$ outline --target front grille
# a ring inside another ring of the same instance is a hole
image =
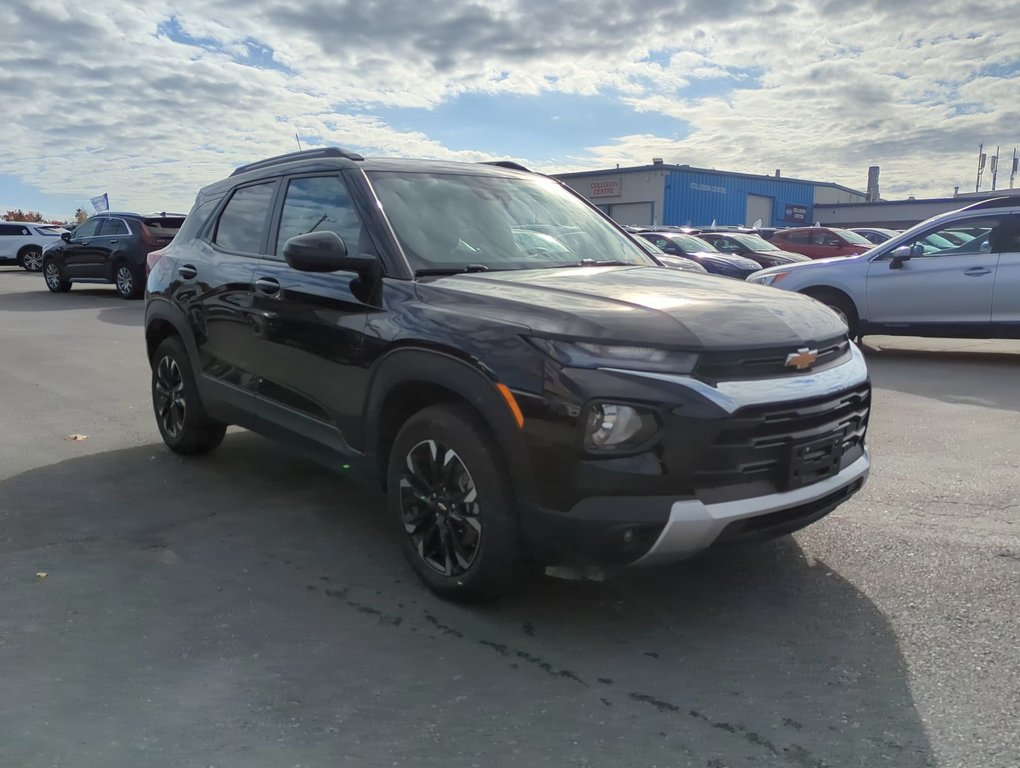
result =
[[[815,344],[753,350],[709,352],[703,353],[694,372],[696,377],[710,383],[723,381],[759,379],[816,372],[843,363],[850,354],[850,342],[845,337]],[[817,350],[818,358],[808,371],[800,371],[786,364],[787,356],[806,347]]]
[[[866,383],[835,396],[782,404],[750,407],[738,410],[726,423],[696,467],[693,480],[696,492],[705,502],[716,502],[787,489],[793,445],[831,436],[843,436],[843,467],[862,455],[870,407],[870,386]]]

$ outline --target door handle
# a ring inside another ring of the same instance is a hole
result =
[[[264,295],[276,295],[280,290],[280,284],[276,279],[263,277],[256,280],[254,284],[257,291]]]
[[[119,243],[119,240],[117,239],[113,239],[109,240],[110,245],[111,244],[115,244]]]
[[[990,274],[991,270],[987,268],[983,267],[973,267],[964,271],[963,275],[970,276],[980,276]]]
[[[197,269],[191,265],[183,265],[178,268],[178,273],[180,277],[186,280],[194,279],[197,275]]]

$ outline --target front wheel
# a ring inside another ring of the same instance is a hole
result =
[[[809,291],[808,295],[824,304],[844,321],[849,331],[848,335],[852,339],[857,339],[859,335],[859,316],[853,301],[846,295],[832,291],[820,291],[815,293]]]
[[[197,385],[184,344],[178,338],[168,338],[161,343],[154,354],[151,384],[154,413],[161,436],[169,449],[182,454],[199,454],[208,452],[216,448],[224,438],[226,425],[211,418],[205,410],[198,393]]]
[[[19,262],[23,269],[30,272],[37,272],[41,271],[43,262],[43,257],[41,248],[27,248],[19,258]]]
[[[49,260],[44,263],[43,272],[44,280],[49,290],[56,293],[68,292],[71,288],[71,282],[64,279],[58,265],[53,260]]]
[[[467,406],[447,404],[426,408],[410,418],[399,431],[390,454],[387,477],[388,504],[407,559],[420,578],[439,596],[460,600],[478,599],[502,593],[513,581],[518,562],[518,531],[512,491],[497,445],[478,416]]]

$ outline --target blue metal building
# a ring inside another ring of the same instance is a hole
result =
[[[706,226],[714,222],[719,225],[752,225],[760,219],[763,226],[799,226],[814,223],[814,206],[864,202],[865,193],[835,184],[782,177],[777,170],[775,175],[759,175],[722,171],[656,162],[652,165],[556,175],[563,181],[596,204],[620,223],[639,226],[660,225]]]

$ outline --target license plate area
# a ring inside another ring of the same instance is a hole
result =
[[[831,436],[793,445],[787,481],[787,490],[793,490],[831,477],[838,474],[843,454],[843,434],[836,434]]]

